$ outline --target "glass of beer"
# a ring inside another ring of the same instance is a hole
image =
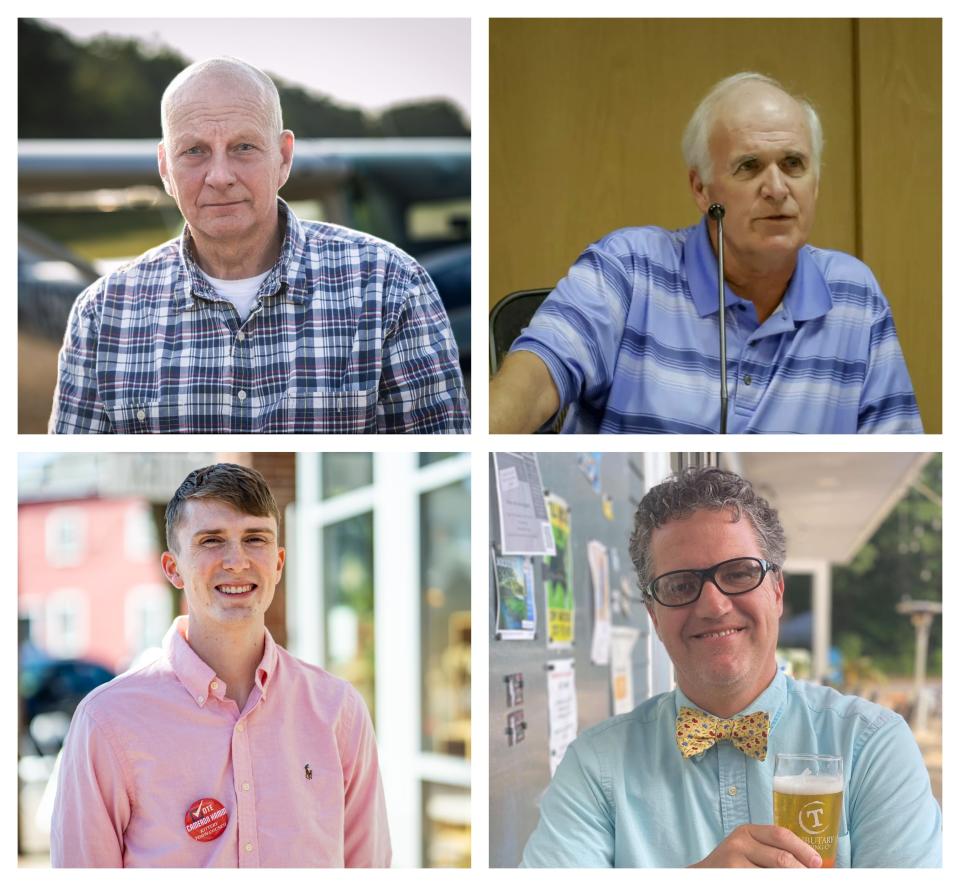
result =
[[[824,868],[834,866],[841,820],[843,789],[842,757],[833,756],[794,754],[777,754],[773,784],[774,824],[787,828],[815,849],[822,856]]]

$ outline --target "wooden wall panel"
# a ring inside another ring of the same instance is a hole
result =
[[[852,24],[849,20],[493,20],[490,25],[490,183],[491,305],[512,290],[555,284],[587,244],[619,226],[652,224],[677,228],[698,221],[680,151],[681,134],[696,104],[713,83],[739,70],[757,70],[775,77],[812,100],[821,113],[827,140],[814,243],[853,252],[855,245],[853,155],[853,109]],[[811,47],[816,47],[817,63],[810,65]]]
[[[857,23],[861,171],[863,183],[861,201],[862,257],[876,275],[889,299],[928,434],[942,432],[942,407],[941,136],[941,21],[872,19]]]

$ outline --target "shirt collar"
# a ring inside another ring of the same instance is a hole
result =
[[[812,257],[811,248],[806,245],[799,250],[796,267],[778,311],[783,310],[790,322],[800,322],[823,316],[832,308],[832,298],[824,276]],[[683,262],[686,278],[699,316],[706,317],[718,313],[716,256],[711,243],[705,215],[699,224],[692,229],[684,244],[683,253]],[[725,306],[750,302],[739,297],[725,284]]]
[[[757,698],[733,716],[743,716],[760,711],[766,711],[770,718],[770,735],[785,711],[787,696],[787,677],[778,667],[774,678]],[[675,701],[675,716],[679,715],[681,707],[689,707],[699,710],[703,709],[687,697],[678,685],[674,691]],[[699,753],[694,759],[699,759],[704,755]]]
[[[174,620],[163,640],[163,650],[177,678],[190,694],[199,707],[203,706],[210,694],[222,701],[226,691],[225,683],[206,662],[201,659],[187,642],[186,635],[188,616],[182,615]],[[278,656],[277,647],[269,631],[264,627],[265,638],[264,653],[256,671],[255,682],[265,698],[270,679],[277,669]],[[216,689],[211,685],[216,682]]]
[[[770,718],[770,731],[768,735],[768,741],[786,708],[787,696],[787,676],[778,668],[769,684],[755,699],[742,710],[732,716],[737,717],[742,717],[757,711],[766,711]],[[673,692],[676,709],[674,713],[675,718],[680,715],[680,708],[685,707],[703,710],[698,704],[694,704],[684,693],[679,686]],[[698,763],[706,757],[708,751],[702,751],[690,758]],[[672,722],[669,728],[673,729]]]
[[[284,200],[278,197],[279,222],[283,226],[284,234],[279,257],[260,285],[259,292],[265,296],[283,294],[293,302],[306,303],[309,298],[303,272],[306,237],[301,223]],[[174,288],[174,308],[180,310],[190,310],[198,307],[197,298],[216,299],[217,295],[212,286],[201,272],[193,255],[192,242],[189,225],[185,224],[178,244],[179,262],[178,278]]]

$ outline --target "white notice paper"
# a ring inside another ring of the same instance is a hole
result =
[[[609,664],[611,619],[609,576],[609,561],[607,549],[601,542],[593,540],[587,544],[588,559],[593,589],[593,630],[591,652],[591,663],[598,665],[605,665]]]
[[[633,650],[640,633],[636,628],[624,626],[614,626],[611,635],[611,683],[614,715],[631,712],[635,705],[633,678]]]
[[[550,757],[550,773],[552,778],[568,746],[577,735],[577,704],[573,658],[551,660],[548,664],[549,751]]]
[[[499,543],[500,553],[504,555],[554,555],[556,550],[544,495],[537,457],[535,453],[493,453],[496,483],[500,536]]]

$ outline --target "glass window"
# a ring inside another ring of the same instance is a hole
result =
[[[419,454],[419,467],[425,467],[444,460],[460,456],[463,453],[455,452],[425,452]]]
[[[470,528],[469,483],[465,480],[423,494],[421,498],[421,670],[422,750],[465,758],[470,758]]]
[[[374,666],[373,514],[368,512],[323,528],[323,567],[326,643],[325,667],[330,672],[348,681],[361,692],[375,723]]]
[[[47,633],[45,646],[47,651],[56,657],[67,658],[79,657],[87,652],[88,635],[87,602],[82,590],[66,589],[52,593],[47,599],[45,619]]]
[[[124,539],[125,551],[128,559],[137,561],[152,560],[157,556],[158,543],[155,522],[148,506],[145,502],[138,502],[128,506],[124,519]]]
[[[423,782],[423,858],[426,867],[470,867],[471,852],[470,791],[466,788]]]
[[[81,561],[85,545],[85,515],[80,508],[55,508],[48,516],[46,523],[46,552],[47,562],[53,566],[62,567],[77,565]]]
[[[322,498],[327,499],[371,484],[373,480],[373,470],[372,455],[368,453],[328,453],[321,456],[322,488]]]
[[[466,241],[469,236],[471,212],[470,199],[417,203],[409,206],[407,210],[407,228],[411,241],[424,241],[445,240],[459,242]]]

